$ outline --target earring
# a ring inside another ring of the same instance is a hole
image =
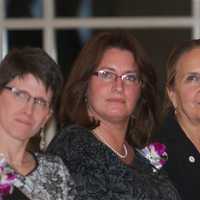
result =
[[[45,135],[44,128],[41,128],[40,137],[40,150],[43,151],[45,150],[46,146]]]
[[[131,114],[130,116],[131,120],[135,120],[136,118],[134,114]]]
[[[177,110],[177,106],[172,104],[173,113],[176,117],[178,111]]]

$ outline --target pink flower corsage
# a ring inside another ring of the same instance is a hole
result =
[[[168,156],[166,150],[166,146],[163,144],[156,142],[150,144],[144,148],[138,151],[144,156],[144,157],[150,161],[150,162],[154,167],[153,171],[159,170],[166,162],[168,158]]]
[[[11,194],[13,189],[13,184],[16,178],[16,175],[14,171],[6,161],[6,160],[3,154],[0,154],[0,199],[1,199],[8,194]]]

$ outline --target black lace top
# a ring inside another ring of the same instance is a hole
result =
[[[89,200],[163,200],[178,200],[180,199],[175,188],[169,181],[163,171],[153,172],[152,167],[148,161],[137,152],[134,160],[132,166],[129,166],[120,161],[116,155],[106,146],[95,138],[91,132],[86,129],[73,125],[72,126],[66,127],[53,140],[48,149],[49,152],[59,155],[63,159],[64,163],[68,166],[70,173],[74,179],[77,186],[78,195],[80,199]]]

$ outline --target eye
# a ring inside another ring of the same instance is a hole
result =
[[[21,99],[25,99],[29,98],[29,96],[26,92],[19,90],[14,90],[13,93],[15,96],[16,97]]]
[[[100,71],[99,72],[99,76],[104,80],[113,80],[115,78],[115,74],[109,71],[106,71],[102,70]]]
[[[34,104],[35,104],[42,107],[47,107],[48,105],[47,101],[41,98],[35,98],[34,100]]]
[[[139,78],[137,74],[125,74],[127,75],[123,75],[125,76],[123,77],[125,81],[134,82],[139,81]]]
[[[186,80],[190,82],[192,81],[193,82],[200,82],[200,75],[198,74],[191,74],[187,76]]]

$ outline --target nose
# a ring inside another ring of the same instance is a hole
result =
[[[113,88],[118,92],[122,92],[124,88],[124,84],[122,79],[120,78],[122,77],[117,77],[113,83]]]
[[[32,114],[34,110],[34,106],[33,99],[29,99],[26,103],[24,107],[25,111],[24,111],[27,115],[31,115]]]

